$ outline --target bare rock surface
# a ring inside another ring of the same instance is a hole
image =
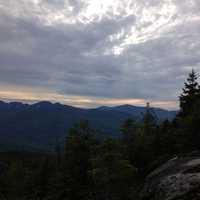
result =
[[[200,153],[195,152],[185,156],[181,157],[175,157],[167,162],[159,168],[155,170],[150,174],[147,177],[145,185],[141,195],[143,200],[200,200]]]

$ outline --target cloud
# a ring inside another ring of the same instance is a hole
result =
[[[1,88],[13,88],[36,94],[39,88],[43,91],[47,99],[51,99],[48,94],[56,94],[59,102],[68,96],[85,97],[93,100],[89,105],[99,105],[101,99],[106,99],[105,103],[109,104],[108,99],[120,103],[134,99],[145,101],[159,102],[160,106],[175,105],[182,86],[188,72],[193,68],[200,71],[200,44],[199,40],[200,32],[200,17],[198,0],[185,1],[169,0],[139,0],[135,1],[129,0],[104,0],[100,1],[96,0],[79,1],[73,0],[30,0],[6,1],[0,0],[0,80]],[[20,97],[13,92],[13,99]],[[78,104],[72,98],[70,104]],[[29,99],[31,95],[22,95]],[[4,98],[1,92],[0,97]]]
[[[26,103],[34,103],[40,101],[44,101],[48,98],[51,102],[58,102],[58,101],[64,104],[71,105],[79,107],[90,108],[94,107],[107,105],[110,106],[115,106],[125,104],[129,104],[141,106],[145,106],[147,102],[143,99],[125,99],[103,98],[99,98],[87,96],[64,95],[59,94],[50,92],[51,91],[33,90],[27,90],[24,87],[22,92],[17,88],[1,88],[0,93],[1,98],[5,101],[22,101]],[[152,103],[151,101],[151,106],[156,107],[162,107],[164,108],[173,110],[177,108],[177,103],[170,101],[162,102],[164,101],[153,101]]]

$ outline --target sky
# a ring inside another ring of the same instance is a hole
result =
[[[122,104],[143,105],[150,101],[152,106],[170,109],[178,109],[178,97],[188,74],[192,68],[200,73],[200,0],[69,0],[0,0],[0,100],[31,102],[47,100],[82,107],[95,107],[103,105],[113,106]]]

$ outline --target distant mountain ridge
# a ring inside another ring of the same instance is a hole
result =
[[[120,132],[119,131],[121,123],[128,118],[132,117],[136,118],[140,118],[145,111],[146,107],[140,107],[129,105],[124,105],[112,107],[102,106],[102,107],[87,109],[83,108],[79,108],[58,103],[53,103],[45,101],[39,102],[31,105],[17,102],[6,103],[0,100],[0,146],[7,146],[10,150],[10,147],[19,147],[27,149],[50,149],[54,147],[56,143],[63,141],[69,129],[75,123],[82,119],[86,119],[90,121],[92,127],[96,129],[102,137],[110,136],[115,137],[119,136]],[[153,108],[154,113],[156,114],[159,120],[169,119],[170,120],[174,118],[176,114],[176,111],[169,111],[158,108]]]
[[[98,108],[98,109],[105,110],[110,110],[119,112],[123,112],[131,115],[136,117],[136,118],[141,116],[141,114],[142,114],[146,111],[146,107],[139,106],[135,106],[126,104],[124,105],[122,105],[113,107],[109,107],[103,106]],[[169,111],[164,109],[158,108],[150,108],[155,114],[158,118],[158,119],[163,120],[167,119],[172,120],[176,114],[178,112],[176,111]]]

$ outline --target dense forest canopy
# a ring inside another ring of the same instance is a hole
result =
[[[66,137],[64,149],[58,145],[53,153],[8,152],[0,152],[0,199],[13,200],[18,199],[23,200],[91,200],[126,200],[139,199],[139,193],[143,185],[144,179],[148,173],[168,159],[176,155],[182,155],[194,151],[200,150],[200,87],[197,73],[193,70],[189,75],[185,83],[182,94],[180,96],[180,111],[173,121],[166,120],[158,124],[155,114],[151,112],[151,108],[147,107],[146,111],[143,115],[141,120],[130,118],[124,121],[121,125],[121,137],[117,138],[96,138],[96,131],[90,125],[89,121],[83,120],[73,126],[70,130]]]

